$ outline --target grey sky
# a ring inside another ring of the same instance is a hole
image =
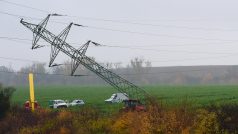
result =
[[[140,57],[152,61],[152,66],[175,66],[198,65],[233,65],[238,63],[237,58],[238,54],[237,49],[238,17],[237,19],[238,5],[238,0],[143,0],[89,0],[85,1],[79,0],[42,0],[38,1],[26,0],[5,0],[12,2],[21,4],[40,9],[54,13],[65,14],[71,16],[79,16],[77,17],[52,17],[47,28],[56,34],[68,26],[51,22],[56,21],[69,23],[73,22],[89,26],[88,28],[73,27],[66,42],[76,42],[82,44],[88,40],[92,40],[101,44],[125,47],[131,47],[130,49],[126,48],[90,47],[87,53],[88,56],[94,56],[98,62],[123,62],[124,65],[128,63],[131,58],[136,57]],[[0,57],[6,57],[26,59],[41,61],[49,63],[50,48],[46,47],[32,51],[30,42],[26,44],[2,39],[0,39]],[[27,29],[19,23],[19,18],[0,13],[1,20],[0,31],[0,36],[32,39],[32,32]],[[39,11],[17,6],[0,1],[0,12],[6,12],[8,13],[43,19],[48,14]],[[28,62],[12,61],[0,59],[0,65],[12,66],[14,68],[32,64]],[[67,59],[62,53],[56,62],[59,63]],[[121,32],[99,29],[95,29],[95,27],[118,30],[125,32]],[[40,20],[25,18],[30,22],[39,23]],[[107,20],[114,20],[113,22],[107,21],[102,21],[102,19]],[[125,31],[138,32],[133,34]],[[79,45],[72,44],[77,48]],[[128,23],[118,23],[123,21]],[[138,33],[147,33],[143,35]],[[46,44],[41,41],[40,44]]]

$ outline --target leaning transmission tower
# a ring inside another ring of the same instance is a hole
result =
[[[22,19],[21,20],[20,22],[26,27],[32,31],[33,33],[32,49],[36,49],[41,47],[43,47],[37,44],[37,43],[41,37],[43,39],[50,44],[51,44],[51,50],[49,66],[50,67],[56,66],[57,65],[53,63],[55,59],[59,53],[60,52],[62,52],[68,56],[72,59],[71,69],[71,75],[73,76],[78,66],[81,64],[85,67],[93,72],[100,77],[117,90],[122,93],[126,93],[130,99],[135,99],[143,101],[148,94],[142,89],[130,82],[118,75],[107,69],[93,60],[87,56],[85,54],[90,44],[96,45],[100,45],[99,44],[91,41],[89,41],[83,45],[78,49],[77,49],[73,47],[67,43],[65,41],[70,30],[73,25],[76,26],[82,26],[82,25],[71,23],[58,35],[57,36],[53,34],[53,33],[46,29],[47,24],[51,16],[60,16],[62,15],[54,14],[49,14],[43,21],[38,24],[34,24],[27,22]]]

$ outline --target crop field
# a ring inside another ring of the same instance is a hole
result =
[[[160,100],[166,105],[177,105],[181,103],[185,100],[192,104],[192,105],[196,107],[200,107],[212,104],[221,104],[238,103],[238,86],[222,86],[217,86],[147,86],[143,88],[150,94],[157,97]],[[55,99],[60,99],[72,101],[74,99],[83,99],[87,106],[91,106],[98,107],[105,110],[119,109],[123,104],[105,104],[104,100],[109,98],[112,94],[118,92],[110,86],[44,86],[35,86],[35,97],[41,106],[41,107],[48,108],[48,101]],[[17,89],[12,98],[12,101],[14,104],[21,105],[29,98],[29,87],[16,87]]]
[[[23,103],[27,100],[29,100],[29,87],[16,87],[16,90],[13,94],[11,103],[16,105],[9,108],[3,120],[0,121],[0,133],[50,133],[54,132],[59,133],[132,133],[186,133],[238,133],[238,118],[238,86],[226,85],[194,86],[163,86],[159,85],[155,86],[148,86],[142,87],[150,94],[156,97],[161,102],[147,104],[146,110],[142,112],[134,111],[119,111],[123,107],[123,103],[115,104],[107,104],[103,101],[109,98],[112,94],[118,92],[110,86],[35,86],[35,98],[43,108],[32,112],[23,108]],[[48,100],[61,99],[71,101],[75,99],[83,99],[86,104],[83,106],[70,107],[66,109],[49,109]]]

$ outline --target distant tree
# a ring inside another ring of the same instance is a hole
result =
[[[11,67],[1,66],[0,67],[0,82],[5,84],[8,85],[13,85],[16,81],[15,80],[16,74],[12,72],[14,72],[14,71]]]
[[[36,63],[32,64],[32,65],[20,68],[19,72],[23,72],[28,73],[28,72],[37,73],[47,73],[47,69],[45,68],[46,64],[44,63]]]
[[[64,74],[64,66],[56,66],[51,68],[52,72],[52,74]]]
[[[44,63],[34,63],[34,64],[20,68],[20,69],[17,73],[18,75],[16,76],[20,79],[17,81],[21,84],[25,84],[24,85],[28,84],[28,80],[27,73],[33,73],[37,82],[36,84],[40,84],[47,83],[48,81],[48,77],[50,77],[44,74],[48,74],[48,70],[46,68],[46,64]]]
[[[147,68],[148,69],[152,66],[150,61],[147,60],[147,61],[143,58],[136,57],[136,58],[130,60],[130,65],[127,66],[130,67],[131,67],[135,73],[136,75],[136,77],[135,78],[138,83],[143,84],[148,84],[149,82],[147,78],[145,76],[147,75],[144,75],[148,72]]]
[[[181,85],[186,84],[187,80],[185,76],[181,73],[177,73],[179,74],[176,74],[174,82],[174,84],[179,85]]]
[[[212,73],[210,72],[206,74],[205,74],[202,79],[202,83],[209,84],[211,84],[212,83],[214,78],[213,77]]]
[[[139,72],[141,71],[143,66],[144,60],[145,59],[141,58],[136,57],[136,58],[130,60],[130,64],[132,68]]]
[[[122,63],[120,62],[116,62],[118,63],[113,63],[114,68],[117,69],[122,68]]]
[[[151,81],[150,76],[151,76],[150,72],[152,68],[152,64],[151,61],[148,60],[144,62],[145,66],[144,70],[145,68],[144,72],[144,76],[143,74],[144,78],[144,83],[146,84],[150,84],[150,79]]]
[[[62,65],[58,66],[52,67],[52,73],[55,74],[59,74],[70,75],[72,71],[72,62],[69,60],[65,60],[67,61],[64,61]],[[82,68],[82,67],[83,66],[79,65],[75,72],[75,75],[78,71],[78,70]]]
[[[0,67],[0,71],[2,72],[6,71],[4,72],[13,72],[14,71],[11,67],[1,66]]]
[[[68,76],[71,75],[72,69],[72,62],[69,60],[63,62],[63,65],[59,66],[57,66],[53,67],[51,73],[52,71],[52,74],[62,74],[66,76],[58,75],[56,75],[54,78],[55,82],[61,84],[82,84],[89,83],[89,81],[93,81],[94,77],[90,77],[91,80],[89,80],[89,77],[85,76],[80,77],[80,79],[79,81],[79,77],[72,77]],[[75,72],[74,71],[74,75],[88,75],[90,71],[81,64],[79,64],[79,65]],[[92,58],[93,60],[95,59],[93,58]]]
[[[149,67],[147,68],[152,67],[152,65],[151,61],[148,60],[143,63],[145,63],[145,67]]]
[[[228,71],[227,78],[229,84],[237,84],[238,80],[238,67],[236,66],[232,66],[228,68],[230,69],[226,70]]]
[[[106,63],[101,63],[101,65],[105,67],[107,69],[113,69],[113,63],[109,62],[104,62]]]

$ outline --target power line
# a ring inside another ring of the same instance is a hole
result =
[[[191,46],[206,45],[215,45],[219,44],[224,45],[228,45],[228,43],[236,43],[234,42],[216,42],[212,43],[206,43],[192,44],[188,44],[180,43],[179,45],[175,44],[177,45],[163,45],[159,44],[155,45],[136,45],[138,46],[133,45],[133,47],[153,47],[168,46],[176,47],[179,46],[189,46],[187,45]],[[32,39],[21,38],[15,37],[0,36],[0,39],[13,40],[19,40],[28,41],[32,42]],[[72,44],[79,44],[81,43],[71,42],[69,43]],[[132,44],[143,44],[145,43],[141,43],[135,42],[137,43],[129,43]],[[113,47],[115,46],[116,47],[121,45],[117,45],[111,46],[113,45],[107,45]],[[235,44],[230,44],[233,45]],[[49,46],[51,45],[46,45]],[[114,42],[113,44],[115,44]],[[124,42],[123,44],[125,44]]]
[[[23,44],[29,46],[29,43],[32,43],[32,39],[21,38],[13,37],[0,36],[0,39],[11,41]],[[39,46],[44,46],[48,47],[52,45],[41,45]],[[39,42],[41,42],[40,40]]]
[[[166,25],[156,24],[144,23],[132,22],[117,20],[105,19],[101,18],[97,18],[85,17],[73,16],[67,15],[68,17],[72,17],[82,19],[88,20],[99,21],[109,22],[116,23],[126,24],[137,25],[144,26],[159,27],[171,28],[182,29],[192,30],[207,31],[222,31],[220,32],[229,31],[238,31],[238,29],[226,29],[212,28],[196,27],[181,26],[173,25]]]
[[[201,52],[194,51],[196,52],[192,51],[178,50],[170,50],[158,49],[160,50],[156,49],[145,48],[137,47],[126,46],[112,45],[100,45],[100,46],[112,48],[121,48],[125,49],[140,50],[147,51],[162,52],[175,52],[186,53],[190,53],[194,54],[192,53],[208,54],[231,54],[231,53],[215,52],[203,52],[199,51]],[[0,36],[0,39],[4,39],[12,41],[13,40],[28,41],[32,41],[29,39],[20,38],[10,37],[6,37]],[[43,45],[48,47],[51,45]],[[70,43],[73,44],[80,44],[78,43]],[[23,43],[25,43],[24,41]]]
[[[18,40],[29,41],[33,41],[31,39],[21,38],[14,37],[0,36],[0,39],[13,40]]]
[[[34,20],[42,20],[42,18],[38,18],[32,17],[21,15],[14,14],[2,11],[0,11],[0,14],[2,14],[10,16],[20,18],[18,19],[26,18]],[[64,24],[65,25],[70,23],[68,23],[56,21],[51,21],[51,22],[60,24]]]
[[[0,2],[2,2],[13,5],[26,8],[38,11],[44,13],[50,13],[48,11],[36,8],[35,8],[21,4],[16,3],[7,1],[5,0],[1,0]]]
[[[221,39],[211,38],[198,37],[188,36],[169,35],[165,34],[148,33],[147,32],[131,31],[127,30],[113,29],[109,28],[101,27],[86,25],[82,25],[82,27],[87,28],[106,31],[120,32],[125,33],[136,34],[140,35],[149,36],[154,37],[152,36],[159,37],[176,38],[181,39],[185,39],[202,40],[207,40],[224,41],[232,41],[237,42],[238,40]],[[26,17],[26,16],[17,15],[11,14],[4,12],[0,11],[0,13],[20,18],[22,17]],[[55,21],[53,21],[51,22],[63,24],[69,24],[67,23]],[[27,17],[27,18],[35,19],[39,20],[39,18],[37,18]]]
[[[145,44],[147,43],[137,42],[128,43],[114,42],[113,43],[111,42],[108,44],[130,44],[130,46],[127,47],[140,47],[138,48],[144,47],[148,48],[149,47],[175,47],[190,46],[198,46],[200,47],[202,45],[237,45],[235,44],[230,44],[233,43],[237,43],[235,42],[219,42],[203,43],[189,43],[177,42],[173,43],[173,45],[170,44],[169,46],[169,42],[163,43],[165,42],[155,44],[153,43],[148,43],[152,45],[131,45],[133,44]],[[78,44],[80,43],[76,43],[72,42],[69,44]],[[119,46],[121,45],[112,45],[114,46]],[[109,45],[111,46],[113,46],[111,45]],[[123,45],[122,47],[124,47]]]
[[[144,48],[142,47],[147,47],[145,48],[151,47],[149,48],[154,47],[161,47],[165,46],[169,47],[173,47],[188,46],[188,45],[190,46],[207,45],[219,45],[217,44],[222,45],[237,45],[235,44],[226,44],[229,43],[235,43],[233,42],[227,42],[225,43],[221,42],[217,42],[215,43],[205,44],[201,43],[197,44],[187,44],[171,45],[166,45],[162,44],[162,45],[160,44],[151,46],[149,45],[142,45],[134,46],[136,45],[128,46],[112,45],[103,45],[104,47],[117,48],[129,48],[134,50],[134,48],[142,49]],[[27,45],[32,42],[32,39],[20,38],[12,37],[0,36],[0,39],[8,40]],[[80,45],[80,43],[72,42],[68,44],[76,44]],[[48,47],[52,45],[42,45]],[[132,43],[134,44],[138,44],[138,42],[136,43]],[[152,51],[156,50],[157,49],[153,49]],[[164,51],[162,50],[157,50],[160,51]],[[193,52],[191,53],[195,53],[197,52]],[[30,42],[25,42],[28,41]],[[167,51],[169,50],[164,50]],[[115,44],[114,42],[113,44]],[[93,47],[95,47],[94,45]],[[131,48],[132,46],[133,48]],[[206,51],[205,53],[207,53]],[[28,44],[25,44],[26,43]]]
[[[4,57],[0,57],[0,59],[9,60],[18,61],[29,62],[33,63],[31,62],[36,63],[36,62],[39,63],[44,63],[39,61],[34,60],[24,59],[18,58]]]
[[[11,2],[4,0],[0,0],[0,2],[4,2],[8,4],[10,4],[21,7],[30,9],[42,12],[43,14],[43,12],[48,14],[51,12],[41,9],[30,6],[25,5],[17,3]],[[191,19],[193,20],[189,19],[191,20],[186,19],[186,20],[185,19],[181,20],[175,19],[168,19],[164,20],[160,19],[149,19],[149,20],[153,21],[197,21],[195,22],[199,21],[203,21],[204,20],[198,19]],[[70,15],[72,16],[68,15],[64,15],[67,16],[72,17],[76,17],[88,19],[92,19],[106,21],[122,21],[122,19],[116,20],[115,20],[100,18],[84,17],[76,16]],[[147,21],[148,19],[138,19],[141,20],[145,20]],[[137,19],[131,19],[130,17],[130,20],[139,20]],[[209,21],[210,20],[206,20],[204,21]],[[124,18],[123,20],[125,20]],[[126,20],[128,20],[127,18]],[[223,19],[222,21],[224,21]]]
[[[152,33],[148,33],[150,34],[146,33],[136,32],[132,31],[128,31],[120,30],[121,31],[118,30],[116,31],[122,32],[135,33],[143,34],[144,36],[144,34],[151,35],[153,34],[153,36],[157,35],[158,36],[165,36],[165,35],[160,35]],[[177,37],[175,38],[184,38],[186,37],[178,36],[173,36],[169,35],[169,36],[173,38]],[[210,39],[204,38],[202,39],[209,40],[216,40],[214,39]],[[198,38],[201,39],[200,37],[192,37],[194,40],[195,38],[198,39]],[[101,28],[97,27],[96,29],[104,29],[106,28]],[[114,29],[109,29],[112,30]],[[91,27],[90,25],[89,27]],[[168,36],[167,34],[166,37],[167,36]],[[160,73],[162,73],[161,71]],[[114,30],[115,32],[115,29]]]
[[[202,60],[206,59],[204,60],[211,59],[220,59],[230,57],[238,56],[238,52],[237,54],[233,54],[220,56],[207,57],[201,58],[194,58],[182,59],[166,60],[151,61],[149,62],[156,63],[171,62],[176,62],[189,61]],[[0,59],[15,61],[29,62],[36,63],[46,63],[46,62],[34,60],[24,59],[20,58],[8,57],[0,57]],[[131,62],[107,62],[110,63],[114,64],[121,63],[128,64]],[[61,64],[59,65],[63,65],[66,66],[71,64]],[[103,64],[105,63],[101,63],[99,64]]]
[[[43,61],[33,60],[25,59],[21,58],[7,57],[1,57],[0,55],[0,59],[14,61],[19,61],[24,62],[37,63],[47,63]],[[59,64],[65,66],[70,65],[72,64]]]
[[[118,46],[108,46],[111,47],[118,47]],[[11,40],[13,38],[8,39],[10,38],[7,39]],[[119,46],[119,48],[120,47],[122,46]],[[190,52],[193,53],[195,52]],[[24,38],[24,40],[25,40],[25,39]],[[134,49],[134,48],[133,47],[133,49]],[[160,49],[160,51],[161,51],[161,50]],[[227,53],[226,52],[226,54],[227,54]]]
[[[136,25],[145,26],[162,27],[170,28],[185,29],[191,30],[214,31],[238,31],[237,29],[226,29],[212,28],[196,27],[181,26],[173,25],[162,25],[146,23],[131,22],[119,20],[106,19],[102,18],[83,17],[76,16],[70,15],[64,15],[66,16],[76,18],[95,21],[100,21],[116,23],[127,24]],[[26,5],[16,3],[3,0],[1,1],[0,2],[2,2],[13,5],[34,10],[39,11],[43,13],[48,13],[48,14],[51,12],[44,10],[40,9],[31,7]]]
[[[232,40],[224,39],[208,38],[201,37],[185,36],[171,35],[165,34],[161,34],[151,33],[143,32],[133,31],[125,30],[115,29],[100,27],[90,26],[88,25],[84,28],[87,28],[99,30],[109,31],[118,32],[126,33],[135,34],[142,35],[151,36],[166,37],[171,38],[186,39],[201,40],[209,40],[224,41],[238,41],[238,40]]]
[[[149,51],[162,52],[179,52],[194,53],[209,54],[232,54],[230,53],[221,53],[219,52],[220,53],[216,52],[195,52],[191,51],[179,50],[167,50],[159,49],[161,50],[154,49],[150,49],[146,48],[148,49],[144,48],[133,47],[121,46],[115,46],[107,45],[103,45],[101,46],[109,47],[124,48],[131,49],[136,50],[134,49],[141,50]]]
[[[35,20],[43,20],[39,18],[30,17],[28,16],[18,15],[14,14],[2,11],[0,11],[1,14],[4,14],[9,16],[16,17],[20,19],[23,18],[27,18]]]

